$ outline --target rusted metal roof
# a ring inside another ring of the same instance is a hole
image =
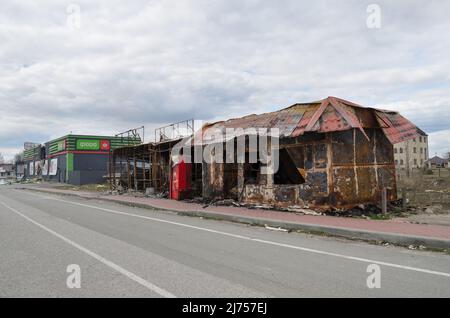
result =
[[[346,130],[355,128],[360,130],[368,140],[369,138],[363,128],[372,128],[361,117],[361,112],[370,112],[369,116],[377,118],[372,122],[376,123],[376,127],[382,128],[388,139],[393,143],[395,143],[409,139],[425,133],[397,112],[366,107],[335,97],[330,96],[322,100],[309,103],[299,103],[278,111],[258,115],[254,114],[242,117],[227,120],[205,125],[200,132],[203,136],[203,142],[214,142],[208,135],[213,130],[220,130],[224,135],[227,128],[241,128],[245,129],[252,128],[278,128],[280,138],[301,136],[306,132],[316,132],[321,133]]]
[[[394,144],[405,141],[411,139],[416,138],[421,135],[426,136],[426,133],[424,132],[407,119],[396,112],[393,112],[376,110],[377,119],[379,122],[386,136],[392,144]]]
[[[351,103],[349,107],[345,105],[346,101],[333,97],[329,97],[321,101],[320,105],[309,119],[304,130],[301,125],[291,136],[295,137],[309,131],[326,132],[345,130],[352,128],[360,129],[366,138],[369,139],[366,134],[360,122],[356,116],[352,108],[355,104]]]

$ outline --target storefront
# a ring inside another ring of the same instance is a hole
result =
[[[23,168],[23,178],[27,179],[31,179],[36,178],[41,176],[41,163],[45,156],[45,148],[40,145],[36,145],[35,147],[28,149],[24,150],[24,158],[23,162],[19,164],[21,171]]]
[[[68,135],[45,143],[45,159],[39,162],[38,168],[43,180],[49,181],[70,183],[76,185],[101,183],[106,181],[108,163],[110,150],[124,146],[140,144],[142,142],[137,138],[126,138],[106,136]],[[32,168],[36,169],[36,165]]]

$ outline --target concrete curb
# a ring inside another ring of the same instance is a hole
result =
[[[90,200],[100,200],[106,202],[111,202],[129,206],[166,211],[186,216],[197,217],[202,217],[210,219],[226,221],[261,226],[281,227],[281,228],[293,231],[300,231],[319,234],[322,234],[350,239],[355,239],[372,242],[386,242],[397,245],[406,246],[412,245],[417,246],[422,245],[429,248],[444,249],[450,249],[450,240],[437,238],[380,232],[346,228],[325,226],[316,224],[298,223],[261,218],[256,218],[217,212],[199,211],[188,211],[173,209],[163,208],[149,204],[127,202],[120,200],[103,198],[98,196],[92,197],[87,197],[80,194],[54,192],[43,189],[21,188],[28,190],[52,194],[61,195],[72,196]]]

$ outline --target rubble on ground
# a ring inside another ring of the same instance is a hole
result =
[[[383,214],[381,208],[375,204],[359,204],[349,209],[338,209],[334,208],[324,211],[320,211],[311,209],[306,205],[295,205],[284,207],[279,207],[271,204],[251,203],[245,203],[232,199],[219,199],[207,201],[198,196],[193,198],[184,200],[184,202],[191,203],[201,204],[204,209],[210,206],[220,206],[241,207],[251,209],[269,210],[278,211],[289,212],[301,215],[309,215],[318,216],[322,215],[344,217],[352,217],[368,219],[382,220],[394,218],[407,218],[408,216],[421,214],[432,215],[444,213],[448,213],[448,210],[441,205],[411,206],[408,201],[404,206],[402,199],[390,202],[388,206],[388,213]],[[107,193],[114,195],[130,194],[138,197],[142,197],[160,199],[169,197],[168,191],[159,192],[149,191],[143,193],[140,191],[130,191],[119,185],[113,190]],[[97,186],[98,189],[103,187]]]

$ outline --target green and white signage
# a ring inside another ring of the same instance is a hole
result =
[[[76,149],[78,150],[95,151],[100,149],[100,140],[88,139],[77,139],[76,142]]]
[[[65,140],[62,140],[58,142],[57,145],[57,150],[58,152],[66,150],[65,149]]]

